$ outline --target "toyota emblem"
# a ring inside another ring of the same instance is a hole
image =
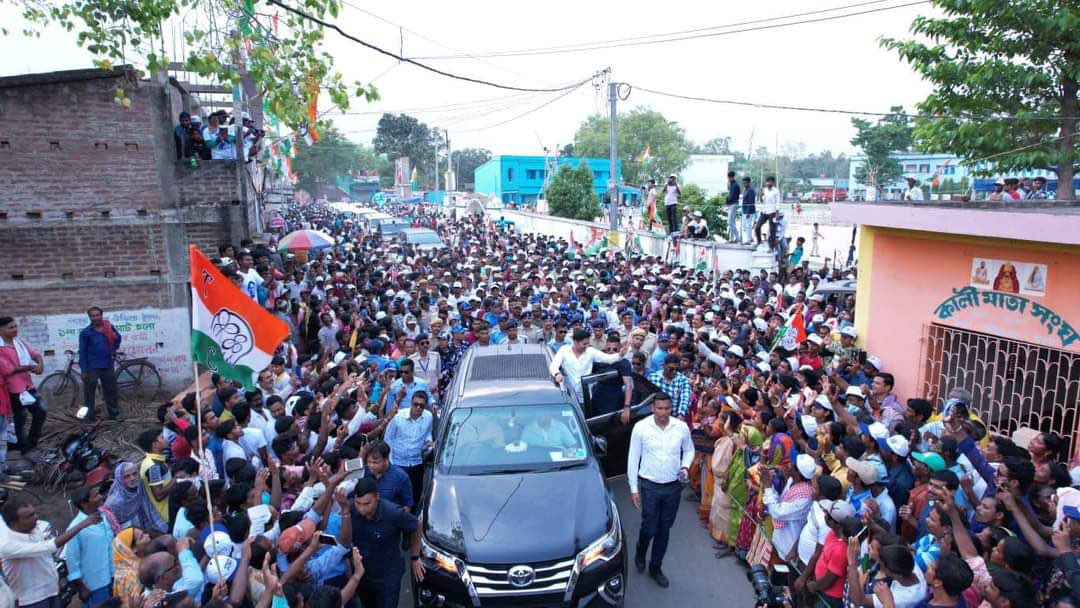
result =
[[[535,572],[532,567],[525,565],[518,565],[511,568],[508,572],[508,582],[515,587],[522,588],[527,587],[533,583],[535,578]]]

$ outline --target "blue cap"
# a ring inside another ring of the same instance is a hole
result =
[[[451,333],[457,334],[464,333],[465,333],[465,329],[463,326],[459,325],[454,325],[451,329]]]
[[[665,333],[661,333],[658,337],[658,342],[667,341],[671,340],[669,335]]]
[[[467,301],[466,303],[465,301],[459,303],[459,306],[464,310],[470,310],[470,306]]]
[[[378,339],[373,339],[368,341],[366,345],[366,349],[370,352],[375,353],[381,352],[384,347],[383,341]]]
[[[601,319],[595,319],[590,322],[591,327],[596,328],[600,328],[605,327],[606,323]]]
[[[498,316],[499,321],[507,321],[509,318],[509,314],[505,312],[503,312]]]
[[[385,371],[389,369],[397,370],[398,366],[396,362],[392,360],[387,360],[380,370],[381,371]]]
[[[1077,506],[1071,505],[1065,505],[1063,508],[1063,514],[1070,519],[1080,520],[1080,510]]]
[[[569,305],[565,303],[561,304],[560,303],[559,309],[564,312],[569,310]]]
[[[508,329],[515,328],[518,326],[518,322],[514,319],[510,319],[506,324],[506,328]]]

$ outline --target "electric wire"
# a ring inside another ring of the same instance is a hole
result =
[[[921,0],[888,6],[789,22],[775,23],[770,22],[816,15],[881,3],[888,0],[870,0],[870,1],[843,6],[769,18],[668,33],[611,40],[589,43],[578,43],[568,45],[475,53],[467,55],[451,55],[419,56],[415,59],[431,60],[472,59],[564,54],[607,49],[643,46],[714,37],[829,21],[927,4],[930,0]],[[705,30],[727,29],[719,32]],[[743,29],[729,30],[735,26]],[[753,24],[755,27],[741,27]]]
[[[382,48],[348,33],[335,24],[278,0],[268,0],[269,3],[279,7],[291,13],[330,29],[347,39],[381,54],[415,66],[427,71],[449,78],[462,81],[506,90],[526,92],[560,92],[574,89],[592,80],[596,75],[591,75],[586,79],[560,87],[548,88],[535,88],[512,86],[481,79],[456,74],[442,70]]]

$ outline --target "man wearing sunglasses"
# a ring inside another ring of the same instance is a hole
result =
[[[430,335],[422,334],[416,338],[417,350],[408,357],[414,362],[414,369],[417,377],[427,383],[430,391],[437,395],[441,373],[441,358],[437,352],[431,350]]]

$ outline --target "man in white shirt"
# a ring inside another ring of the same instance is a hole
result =
[[[904,200],[909,201],[924,201],[924,195],[921,189],[917,184],[917,180],[913,177],[907,177],[906,179],[908,187],[904,194]]]
[[[580,400],[583,396],[581,382],[582,377],[591,373],[594,362],[605,363],[615,363],[622,357],[622,353],[604,353],[597,349],[589,346],[590,333],[583,329],[576,329],[573,334],[571,344],[562,346],[553,358],[549,366],[549,371],[557,384],[562,384],[565,379],[570,389],[574,390]]]
[[[20,607],[50,608],[59,606],[59,592],[58,579],[53,554],[86,528],[101,522],[102,517],[100,512],[90,515],[52,540],[46,540],[45,536],[49,526],[47,522],[39,521],[36,508],[31,500],[25,495],[14,495],[4,507],[2,515],[6,526],[0,533],[0,559],[2,563],[4,576],[18,600]]]
[[[773,229],[772,226],[779,210],[781,198],[779,190],[776,186],[775,177],[770,176],[766,178],[764,190],[762,192],[762,201],[759,218],[754,226],[754,232],[756,243],[760,246],[762,242],[761,232],[761,228],[767,221],[770,225],[768,242],[771,249],[775,247],[772,234]]]
[[[840,499],[842,492],[842,487],[840,481],[828,475],[819,475],[813,479],[813,501],[805,524],[800,533],[797,545],[797,555],[800,565],[800,571],[807,573],[807,579],[813,571],[813,566],[825,542],[825,538],[830,529],[825,519],[825,514],[820,504],[823,500],[835,501]]]
[[[627,476],[633,505],[642,511],[641,524],[635,555],[635,564],[639,572],[645,571],[647,551],[651,542],[652,546],[649,574],[661,587],[666,588],[670,583],[661,569],[669,538],[670,529],[674,522],[680,504],[683,485],[688,479],[688,473],[694,457],[694,449],[687,424],[672,416],[672,399],[668,394],[658,393],[653,399],[651,416],[640,421],[634,426],[630,441]]]
[[[668,230],[669,234],[678,232],[678,216],[677,212],[678,200],[681,193],[681,190],[677,183],[675,175],[670,175],[663,191],[666,216],[668,221]]]
[[[414,362],[414,368],[416,376],[427,383],[429,390],[436,394],[438,388],[441,374],[441,358],[438,354],[430,349],[430,337],[426,334],[421,334],[416,338],[417,351],[408,357]]]

